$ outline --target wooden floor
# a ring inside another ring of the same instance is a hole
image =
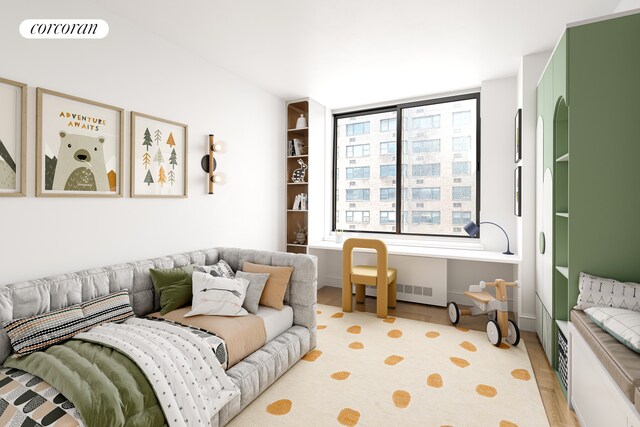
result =
[[[523,331],[521,336],[525,342],[549,422],[552,427],[568,427],[579,426],[574,412],[569,409],[564,395],[561,389],[554,371],[550,366],[538,337],[534,332]],[[416,320],[446,325],[450,324],[448,313],[445,308],[413,303],[398,301],[396,309],[389,309],[389,315]],[[326,286],[318,290],[318,303],[337,307],[341,307],[341,289],[333,287]],[[486,316],[473,317],[465,316],[460,321],[459,325],[470,329],[482,331],[486,330]],[[375,313],[376,309],[376,299],[368,296],[364,304],[354,303],[354,310]]]

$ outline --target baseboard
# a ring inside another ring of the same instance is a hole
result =
[[[535,332],[536,320],[535,316],[524,314],[519,314],[518,317],[518,326],[520,330]]]

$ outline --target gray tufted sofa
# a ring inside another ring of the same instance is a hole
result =
[[[227,374],[241,390],[241,395],[225,407],[211,420],[213,427],[226,424],[316,345],[317,260],[314,256],[232,248],[212,248],[152,259],[98,268],[46,278],[0,286],[0,320],[4,321],[31,316],[75,304],[124,289],[129,289],[131,302],[136,315],[142,316],[159,310],[159,299],[155,293],[149,272],[149,268],[171,268],[189,264],[208,265],[224,260],[235,270],[241,269],[244,261],[267,265],[294,267],[290,283],[285,295],[285,303],[294,309],[294,326],[262,347],[228,370]],[[0,333],[0,360],[4,360],[11,352],[10,342],[3,329]]]

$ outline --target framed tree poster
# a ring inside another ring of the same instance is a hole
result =
[[[131,197],[188,197],[187,164],[188,126],[183,124],[139,113],[131,112]]]
[[[70,196],[99,197],[121,197],[123,193],[122,173],[123,169],[123,129],[124,109],[76,97],[38,88],[37,93],[37,196],[47,196],[64,197]]]
[[[27,85],[13,81],[0,78],[0,196],[26,196],[26,123]]]

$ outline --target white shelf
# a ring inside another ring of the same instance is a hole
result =
[[[308,127],[304,127],[306,128],[300,128],[288,129],[288,132],[293,132],[308,131]]]
[[[556,323],[558,327],[562,332],[566,339],[567,338],[568,340],[569,336],[569,323],[568,321],[556,320]]]
[[[308,185],[308,182],[296,183],[294,183],[288,182],[287,185]]]
[[[308,212],[308,210],[292,209],[287,209],[287,212],[306,212],[304,213]]]
[[[287,156],[288,159],[305,158],[308,158],[308,154],[304,154],[306,155],[299,155]]]
[[[287,246],[302,247],[307,247],[307,245],[301,244],[287,243]]]
[[[556,270],[561,273],[564,277],[568,279],[569,272],[568,267],[560,266],[556,266]]]
[[[567,212],[556,212],[556,216],[567,218],[569,218],[569,213]]]
[[[505,255],[499,252],[495,252],[480,250],[437,248],[433,247],[417,246],[387,245],[388,255],[395,255],[412,256],[433,258],[454,259],[471,261],[492,262],[510,264],[519,264],[522,258],[518,255]],[[342,250],[343,244],[325,240],[309,243],[309,249],[338,250]],[[354,248],[354,252],[376,252],[369,249]]]
[[[568,162],[569,160],[569,153],[566,154],[557,158],[556,161],[557,162]]]

